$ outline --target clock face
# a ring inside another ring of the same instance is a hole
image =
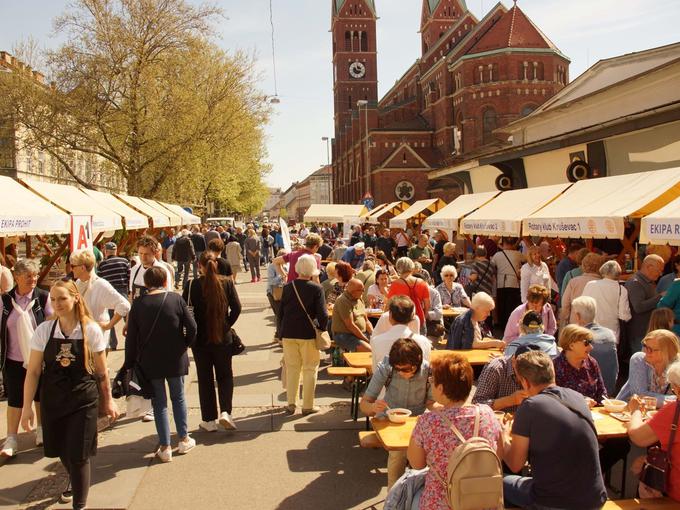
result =
[[[351,63],[349,67],[349,73],[352,78],[359,79],[364,77],[366,73],[366,68],[364,64],[358,61],[354,61],[356,62]]]

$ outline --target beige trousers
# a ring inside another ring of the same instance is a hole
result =
[[[388,490],[392,487],[397,480],[404,474],[407,464],[407,451],[388,451],[388,458],[387,466],[388,476]]]
[[[300,375],[302,375],[303,394],[303,409],[311,409],[314,405],[314,399],[315,389],[320,361],[320,355],[319,351],[316,347],[314,339],[299,339],[283,338],[283,350],[286,367],[287,377],[286,383],[287,401],[289,405],[296,405],[300,382]]]

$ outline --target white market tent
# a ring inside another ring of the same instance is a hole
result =
[[[155,208],[149,205],[142,199],[138,197],[121,194],[115,194],[116,197],[148,217],[152,220],[154,228],[170,227],[170,219],[167,214],[162,213]]]
[[[672,201],[665,206],[653,213],[643,218],[641,222],[640,242],[644,244],[654,243],[655,244],[667,244],[676,246],[680,246],[680,198]]]
[[[360,217],[368,212],[364,205],[348,204],[312,204],[304,215],[304,223],[312,222],[321,223],[341,222],[346,218],[354,218],[358,220]]]
[[[99,203],[123,217],[126,230],[144,229],[149,227],[148,217],[129,206],[124,202],[111,194],[99,191],[86,189],[81,189],[81,191]]]
[[[571,185],[569,182],[561,184],[513,190],[504,192],[471,214],[465,217],[460,223],[460,232],[464,234],[477,234],[495,236],[508,236],[519,237],[521,233],[522,220],[541,208],[554,199]]]
[[[69,215],[10,177],[0,176],[0,189],[2,189],[3,195],[0,201],[0,236],[56,234],[66,234],[70,232],[70,219]]]
[[[676,198],[680,196],[680,168],[667,169],[578,181],[558,197],[544,207],[525,218],[523,222],[524,235],[624,239],[625,218],[641,218],[656,211]]]
[[[445,206],[445,202],[438,198],[431,199],[421,200],[415,202],[407,209],[390,220],[389,223],[390,228],[397,228],[406,229],[407,227],[408,220],[415,220],[420,223],[431,214],[436,212]]]
[[[422,227],[429,229],[440,229],[449,232],[458,232],[460,219],[470,214],[496,197],[500,192],[496,191],[461,195],[444,207],[430,216],[423,222]]]
[[[94,232],[114,231],[122,228],[122,217],[118,214],[100,203],[74,186],[24,179],[23,183],[43,198],[72,215],[92,215],[92,225]]]
[[[168,217],[170,221],[170,226],[174,227],[183,225],[183,219],[180,215],[164,206],[159,202],[155,200],[146,198],[142,198],[143,201],[160,212]]]
[[[383,204],[370,211],[364,218],[365,223],[377,224],[380,223],[380,218],[388,214],[397,215],[409,208],[408,202],[398,201]]]
[[[182,225],[197,225],[201,224],[201,218],[187,211],[180,206],[175,204],[170,204],[163,202],[158,202],[171,211],[179,215],[182,219]]]

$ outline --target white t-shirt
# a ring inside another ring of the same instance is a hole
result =
[[[373,330],[372,336],[380,335],[388,331],[392,326],[389,320],[389,312],[384,312],[380,317]],[[418,316],[414,314],[413,319],[409,322],[408,327],[413,331],[420,331],[420,321]]]
[[[143,287],[145,286],[144,281],[144,275],[146,271],[146,268],[140,264],[134,266],[131,270],[131,275],[130,282],[129,286],[130,292],[133,292],[135,285]],[[166,290],[172,290],[172,280],[173,276],[165,265],[161,262],[157,260],[154,260],[153,266],[162,267],[166,272]]]
[[[30,348],[35,351],[44,352],[49,339],[55,320],[47,320],[40,324],[35,330],[30,342]],[[89,320],[86,324],[86,330],[89,349],[93,352],[101,352],[106,350],[107,344],[101,329],[97,323]],[[70,338],[82,339],[82,333],[79,323],[72,332]],[[65,338],[58,323],[54,333],[55,338]]]
[[[520,275],[522,260],[522,256],[520,252],[516,250],[500,250],[492,257],[491,262],[496,266],[496,276],[497,288],[520,288],[518,277]]]
[[[384,357],[389,355],[390,350],[392,346],[398,339],[411,337],[413,334],[413,339],[421,348],[423,352],[423,359],[430,361],[430,355],[432,344],[428,338],[418,334],[414,335],[412,330],[407,325],[398,324],[392,326],[385,332],[381,334],[372,336],[370,340],[372,355],[373,373],[375,373],[378,363],[382,361]]]

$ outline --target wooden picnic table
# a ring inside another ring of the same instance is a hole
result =
[[[409,417],[405,423],[401,424],[397,424],[390,421],[386,418],[373,418],[371,422],[374,430],[377,434],[383,446],[387,450],[406,450],[416,423],[418,417]],[[594,422],[598,435],[598,439],[603,440],[627,436],[627,431],[624,423],[612,417],[602,408],[592,408]]]
[[[484,365],[494,358],[502,356],[502,351],[495,349],[472,349],[470,350],[432,350],[430,356],[432,360],[449,353],[457,353],[463,355],[471,365]],[[345,352],[343,355],[344,359],[349,366],[357,368],[364,368],[370,371],[372,370],[372,352]]]
[[[466,312],[469,309],[462,307],[457,308],[451,308],[443,310],[443,318],[454,318]],[[381,310],[380,311],[376,310],[367,309],[367,314],[369,318],[379,318],[385,312]],[[329,304],[328,309],[328,314],[331,318],[333,314],[333,306]]]
[[[680,505],[677,501],[672,500],[671,498],[666,497],[664,498],[642,499],[608,500],[602,510],[676,510]]]

